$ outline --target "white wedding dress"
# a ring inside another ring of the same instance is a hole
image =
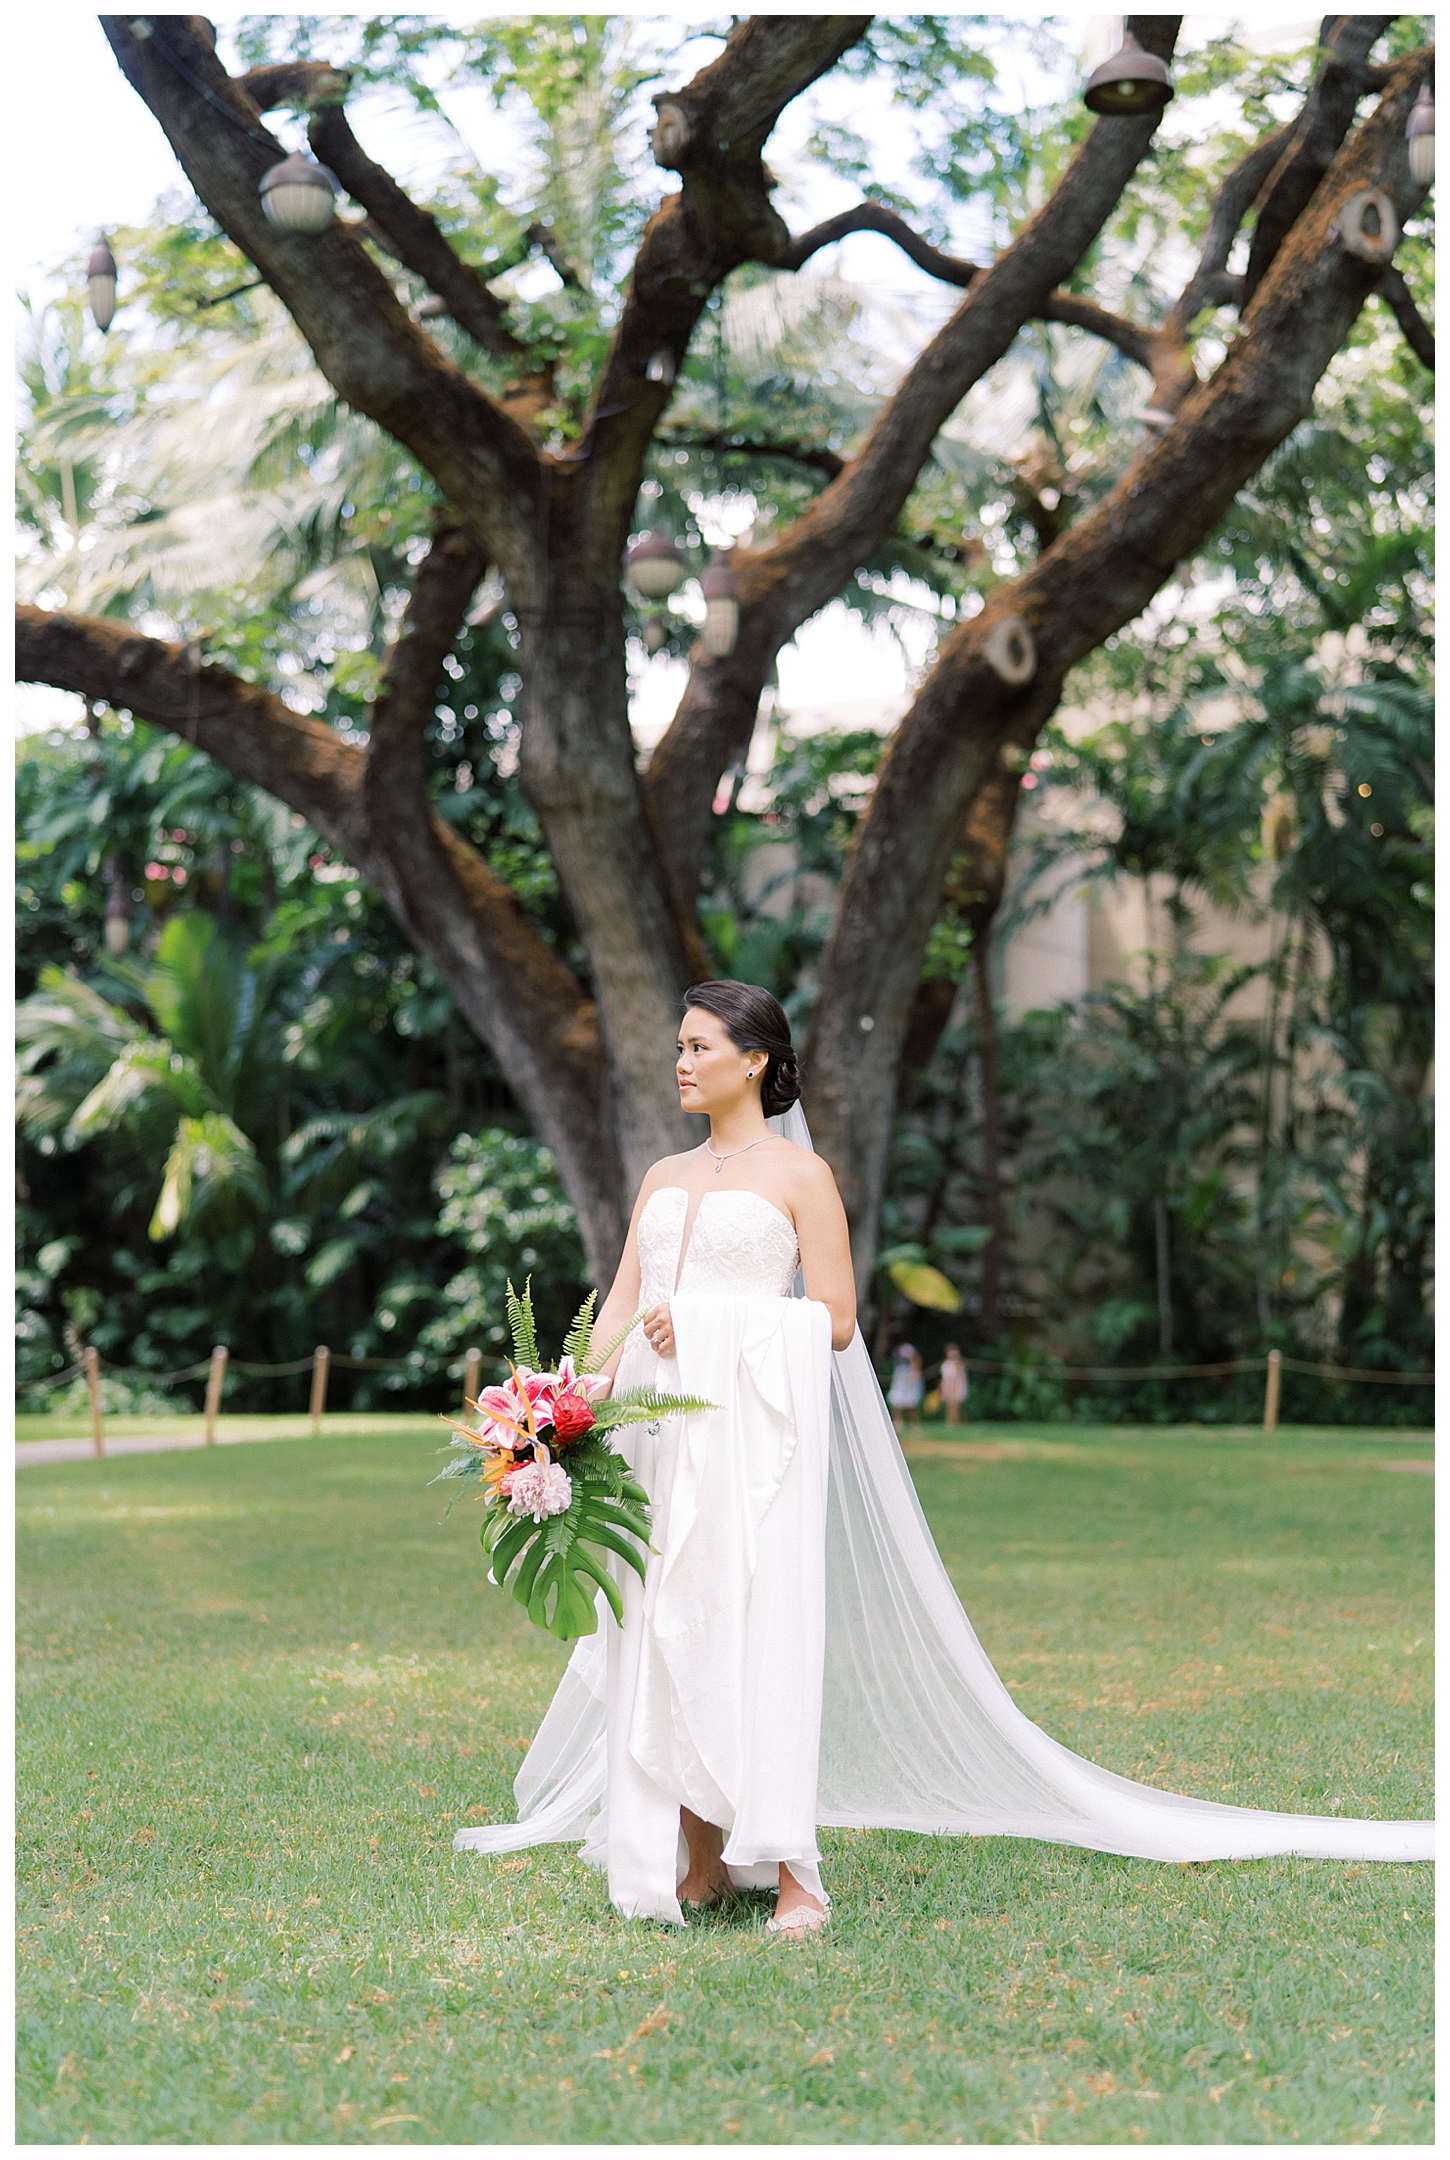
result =
[[[827,1310],[802,1296],[794,1227],[767,1199],[746,1190],[706,1191],[682,1256],[688,1197],[670,1186],[653,1193],[639,1220],[642,1307],[670,1300],[677,1356],[663,1364],[637,1331],[622,1355],[615,1388],[656,1385],[714,1403],[712,1411],[623,1430],[615,1437],[651,1497],[654,1531],[646,1581],[617,1564],[625,1622],[618,1628],[600,1600],[601,1628],[579,1642],[515,1782],[518,1823],[458,1831],[455,1848],[501,1853],[544,1842],[582,1840],[581,1858],[607,1871],[611,1901],[624,1915],[682,1922],[675,1886],[685,1871],[680,1804],[727,1831],[724,1859],[737,1886],[774,1887],[780,1861],[823,1903],[816,1826],[890,1827],[932,1834],[1017,1836],[1178,1863],[1277,1854],[1407,1862],[1433,1857],[1433,1824],[1298,1816],[1229,1806],[1146,1787],[1095,1766],[1054,1741],[1018,1708],[981,1648],[936,1551],[861,1336],[833,1354]],[[795,1109],[776,1128],[809,1147],[804,1117]]]

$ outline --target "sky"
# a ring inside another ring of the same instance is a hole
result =
[[[12,200],[21,206],[8,231],[10,289],[38,302],[60,288],[59,265],[100,228],[142,222],[159,195],[181,183],[179,170],[153,117],[123,82],[95,15],[50,0],[15,12],[7,32]],[[786,708],[873,703],[885,723],[902,709],[926,647],[906,652],[887,631],[866,631],[839,606],[807,625],[781,659],[781,702]],[[372,99],[354,117],[369,150],[407,183],[422,184],[457,147],[447,133],[396,102]],[[941,312],[942,288],[919,276],[887,242],[867,236],[843,249],[842,274],[880,281],[884,272],[905,304]],[[789,112],[770,150],[796,196],[791,218],[807,222],[839,208],[849,195],[796,160]],[[507,154],[494,109],[482,89],[448,96],[449,119],[496,171]],[[999,10],[1000,17],[1075,24],[1085,69],[1116,46],[1121,18],[1070,8]],[[658,660],[641,676],[635,717],[643,739],[657,736],[683,686],[684,666]],[[1298,7],[1254,0],[1254,43],[1298,43],[1318,27]],[[903,171],[911,145],[896,114],[867,109],[871,93],[843,86],[858,126],[888,146],[887,170],[898,148]],[[79,701],[36,686],[22,686],[16,701],[16,725],[24,731],[72,720]],[[1003,55],[1002,95],[1040,99],[1048,85],[1019,71],[1008,39]],[[1206,14],[1186,18],[1186,32],[1193,43],[1228,26],[1230,15]],[[694,9],[616,11],[694,21],[719,21],[718,11]],[[956,244],[972,256],[983,251],[967,212]],[[433,10],[465,21],[514,9]],[[217,14],[223,52],[236,14]],[[269,124],[289,141],[287,120],[273,115]],[[711,49],[702,43],[690,57],[697,66]]]

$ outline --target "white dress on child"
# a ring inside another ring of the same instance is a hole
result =
[[[801,1294],[794,1226],[766,1199],[749,1191],[708,1190],[697,1206],[683,1255],[689,1203],[682,1188],[653,1193],[638,1228],[643,1308],[670,1301],[677,1357],[662,1363],[637,1331],[622,1355],[615,1388],[653,1385],[708,1400],[714,1409],[617,1434],[652,1502],[653,1535],[645,1582],[618,1562],[624,1626],[600,1603],[600,1630],[580,1640],[515,1782],[518,1823],[459,1830],[454,1847],[499,1853],[549,1841],[582,1841],[581,1858],[607,1871],[611,1901],[625,1914],[681,1923],[676,1884],[685,1871],[680,1805],[725,1829],[724,1860],[737,1886],[774,1886],[780,1860],[823,1903],[816,1825],[890,1827],[932,1834],[1017,1836],[1179,1863],[1282,1853],[1394,1862],[1433,1858],[1433,1823],[1317,1817],[1240,1808],[1144,1786],[1092,1764],[1054,1741],[1018,1708],[981,1648],[936,1551],[862,1339],[833,1354],[828,1311]],[[795,1109],[776,1128],[809,1147],[803,1116]]]

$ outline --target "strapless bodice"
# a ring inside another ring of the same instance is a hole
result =
[[[691,1203],[684,1188],[662,1187],[651,1195],[640,1217],[637,1236],[642,1279],[641,1304],[646,1309],[678,1293],[784,1297],[789,1295],[799,1263],[796,1235],[790,1220],[764,1197],[747,1190],[706,1191],[697,1207],[682,1270],[679,1265],[681,1241]]]

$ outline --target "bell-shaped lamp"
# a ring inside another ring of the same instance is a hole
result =
[[[87,280],[90,311],[98,329],[104,333],[108,330],[115,314],[117,286],[117,267],[112,253],[104,236],[100,236],[87,261]]]
[[[1176,94],[1165,61],[1143,50],[1131,32],[1126,32],[1122,48],[1094,70],[1084,90],[1084,100],[1090,111],[1103,116],[1137,116],[1162,111]]]
[[[739,588],[726,551],[716,550],[700,582],[706,610],[702,636],[707,654],[713,658],[727,657],[734,650],[738,633],[740,611]]]
[[[661,532],[649,531],[626,553],[625,566],[631,584],[638,595],[645,600],[664,600],[678,589],[686,577],[686,567],[677,543]]]
[[[1409,162],[1413,176],[1420,185],[1428,185],[1433,181],[1435,158],[1434,140],[1435,110],[1430,86],[1427,80],[1422,85],[1417,99],[1408,117],[1406,129]]]
[[[260,183],[262,206],[269,223],[281,231],[302,234],[320,234],[333,220],[338,184],[333,174],[316,160],[303,153],[295,153],[266,171]]]

